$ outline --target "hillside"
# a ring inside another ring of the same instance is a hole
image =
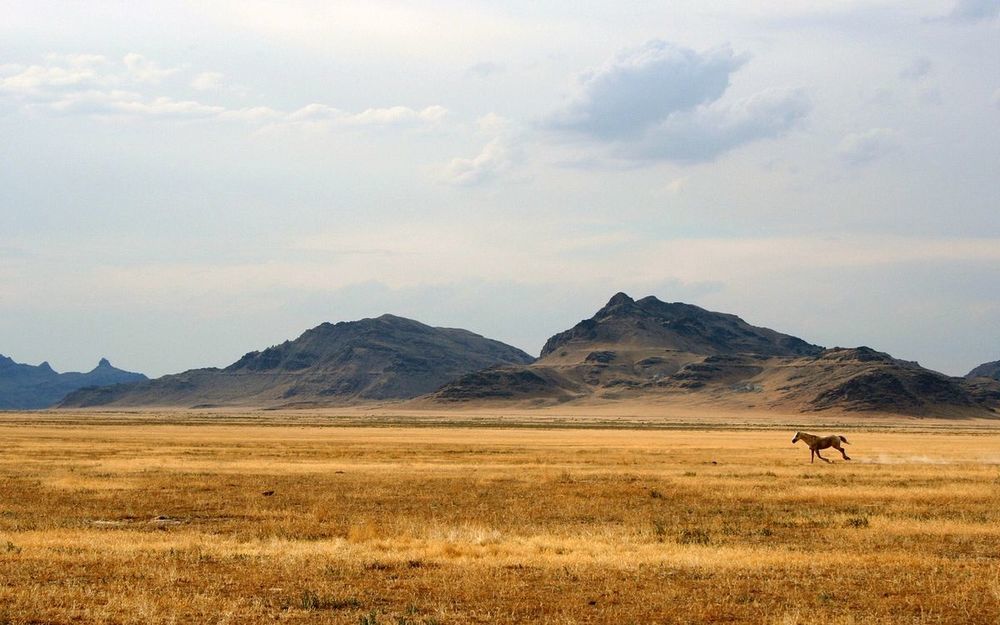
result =
[[[297,339],[247,354],[226,368],[197,369],[144,382],[101,389],[83,390],[66,398],[62,407],[115,406],[214,406],[229,405],[296,406],[323,405],[370,400],[405,399],[428,393],[453,378],[497,364],[526,364],[534,360],[521,350],[461,329],[437,328],[393,315],[384,315],[376,318],[332,324],[324,323],[305,332]]]
[[[982,364],[971,370],[965,377],[970,380],[977,378],[991,378],[989,379],[1000,381],[1000,361],[995,361]]]
[[[127,382],[146,380],[146,375],[117,369],[106,359],[102,358],[94,369],[86,373],[76,372],[56,373],[46,361],[37,366],[18,363],[7,357],[0,354],[0,409],[39,409],[53,406],[70,393],[84,387],[98,387]]]
[[[567,402],[644,401],[675,402],[731,409],[777,409],[811,412],[832,410],[889,412],[917,416],[993,416],[991,395],[966,383],[866,347],[825,349],[781,332],[750,325],[735,315],[713,312],[689,304],[665,303],[651,296],[636,301],[620,292],[592,317],[547,340],[540,359],[531,365],[496,367],[460,377],[426,398],[431,403],[445,404],[506,401],[538,406]]]

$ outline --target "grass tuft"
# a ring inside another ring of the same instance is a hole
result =
[[[311,590],[305,590],[301,595],[298,602],[298,607],[305,610],[334,610],[357,609],[361,607],[361,602],[357,599],[353,597],[343,598],[323,597]]]
[[[677,537],[677,541],[679,544],[690,545],[706,545],[710,544],[711,540],[710,534],[702,528],[684,528]]]

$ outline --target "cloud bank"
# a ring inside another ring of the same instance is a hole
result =
[[[94,54],[48,55],[45,63],[25,66],[13,64],[0,66],[0,98],[14,101],[31,113],[57,115],[82,115],[105,119],[196,120],[235,121],[259,125],[305,127],[320,129],[340,127],[430,125],[440,123],[448,114],[448,110],[438,104],[418,109],[403,106],[375,107],[353,113],[320,103],[311,103],[294,110],[280,110],[262,104],[235,108],[148,91],[159,86],[167,79],[182,72],[182,68],[165,68],[138,53],[128,53],[118,63]],[[200,92],[218,90],[223,76],[216,72],[200,72],[188,81],[186,86]]]
[[[634,160],[688,162],[709,161],[743,144],[784,134],[809,112],[809,102],[802,90],[771,89],[734,102],[723,100],[733,74],[746,64],[749,57],[735,53],[728,45],[699,53],[661,40],[653,40],[639,47],[622,51],[601,65],[578,76],[576,93],[544,122],[546,127],[557,132],[587,139],[609,146],[619,155]]]
[[[957,1],[948,15],[948,19],[959,22],[974,22],[997,18],[1000,14],[1000,0],[957,0]]]
[[[838,148],[839,155],[847,163],[853,165],[865,165],[897,150],[899,146],[899,139],[898,134],[895,130],[888,128],[874,128],[864,132],[851,134],[843,139]]]

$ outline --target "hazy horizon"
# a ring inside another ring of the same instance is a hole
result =
[[[1000,355],[1000,0],[772,2],[763,7],[724,1],[637,4],[624,11],[619,3],[347,2],[85,3],[29,2],[8,2],[0,37],[0,353],[32,365],[46,360],[58,371],[88,371],[104,356],[116,366],[155,377],[196,367],[221,366],[320,324],[392,313],[432,325],[464,328],[536,354],[548,337],[590,316],[616,292],[691,303],[830,347],[865,345],[955,376]]]

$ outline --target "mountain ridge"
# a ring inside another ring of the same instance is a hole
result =
[[[984,363],[972,369],[965,377],[966,379],[985,378],[989,378],[995,380],[1000,381],[1000,360]]]
[[[333,323],[325,322],[303,332],[295,339],[247,353],[225,368],[195,369],[136,384],[75,393],[63,402],[62,407],[119,406],[188,406],[231,405],[300,406],[407,399],[429,392],[454,377],[497,364],[525,364],[535,359],[521,350],[463,329],[433,327],[412,319],[386,314],[378,317]]]
[[[539,359],[530,365],[497,367],[456,379],[427,398],[429,404],[447,404],[504,401],[539,406],[568,402],[619,401],[683,401],[700,405],[801,411],[894,412],[918,416],[994,416],[1000,401],[989,388],[980,388],[868,347],[828,349],[770,329],[750,325],[735,315],[710,311],[688,304],[663,302],[651,296],[637,300],[618,292],[593,316],[548,339]],[[531,384],[516,384],[520,380],[531,380]]]
[[[81,388],[106,386],[124,382],[139,381],[147,379],[145,375],[114,368],[108,359],[102,357],[94,368],[87,372],[71,372],[57,373],[46,360],[36,366],[16,362],[11,358],[0,354],[0,409],[36,409],[47,408],[58,403],[67,395]]]

